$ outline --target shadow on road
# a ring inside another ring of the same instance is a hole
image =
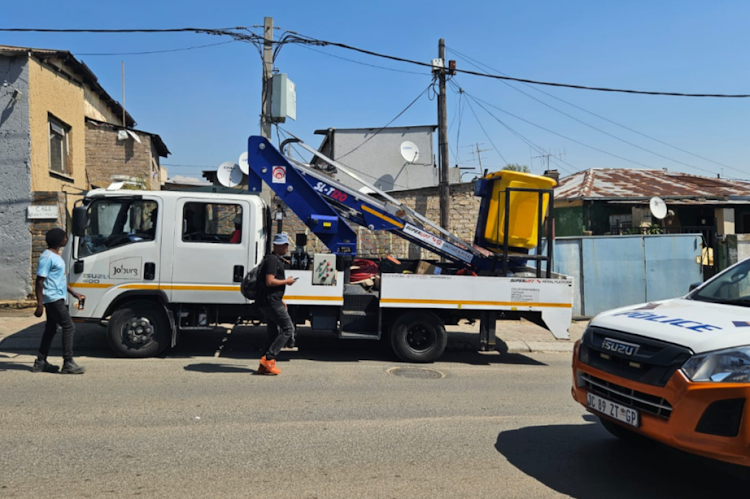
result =
[[[213,331],[181,331],[177,347],[164,351],[162,358],[187,358],[211,356],[227,359],[256,359],[263,355],[262,349],[265,343],[265,327],[241,326],[229,327],[220,327]],[[331,333],[323,333],[299,326],[297,338],[298,351],[284,351],[278,358],[279,362],[301,359],[325,362],[355,362],[368,360],[394,362],[398,361],[386,341],[364,340],[341,340]],[[474,333],[450,332],[448,345],[439,362],[475,365],[510,364],[515,365],[545,366],[545,364],[520,354],[508,353],[504,343],[498,340],[498,352],[484,353],[478,351],[478,335]],[[105,328],[95,324],[76,324],[76,335],[74,349],[75,355],[98,358],[112,358],[116,357],[108,345]],[[45,323],[41,322],[15,333],[0,341],[0,351],[27,355],[35,352],[40,342]],[[52,345],[51,356],[61,356],[61,332],[57,333]]]
[[[184,367],[184,370],[188,371],[206,373],[238,374],[257,373],[254,370],[235,365],[203,363],[198,363],[196,364],[191,364]]]
[[[749,485],[722,470],[723,465],[683,453],[656,443],[649,443],[639,447],[626,444],[609,435],[592,415],[583,417],[594,424],[580,425],[555,425],[525,428],[499,433],[495,448],[521,471],[560,493],[579,499],[660,499],[673,497],[683,499],[714,497],[747,497]]]
[[[0,372],[14,370],[25,371],[32,372],[32,366],[18,363],[8,362],[0,362]]]

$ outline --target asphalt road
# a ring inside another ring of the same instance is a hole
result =
[[[254,376],[260,335],[198,335],[164,358],[133,360],[111,358],[104,342],[79,353],[89,372],[81,377],[30,373],[33,356],[17,352],[0,352],[0,498],[37,497],[292,498],[535,498],[572,497],[581,499],[746,497],[749,486],[696,458],[655,445],[635,449],[610,437],[595,420],[572,401],[570,394],[569,354],[483,354],[456,347],[439,363],[423,367],[443,375],[411,370],[399,377],[388,370],[411,367],[394,361],[388,352],[374,343],[303,342],[299,351],[282,354],[281,377]]]

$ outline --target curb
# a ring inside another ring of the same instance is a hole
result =
[[[563,353],[573,353],[574,344],[571,342],[555,341],[557,342],[536,342],[514,341],[507,341],[506,344],[510,353]]]

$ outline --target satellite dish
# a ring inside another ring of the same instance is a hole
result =
[[[400,152],[402,156],[407,163],[415,163],[419,156],[419,150],[416,144],[410,141],[404,141],[400,146]]]
[[[239,166],[243,174],[247,175],[249,174],[248,153],[244,152],[240,155],[239,160]]]
[[[658,219],[664,219],[667,215],[667,206],[664,200],[659,197],[652,197],[649,203],[650,211],[653,216]]]
[[[233,162],[228,161],[222,163],[217,170],[217,179],[220,184],[226,187],[236,187],[243,181],[243,174],[240,166]]]

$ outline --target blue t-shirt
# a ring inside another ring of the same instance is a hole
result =
[[[37,276],[46,278],[43,284],[43,303],[45,304],[54,302],[63,299],[67,301],[67,286],[64,260],[57,254],[49,250],[45,250],[41,256],[38,265]]]

